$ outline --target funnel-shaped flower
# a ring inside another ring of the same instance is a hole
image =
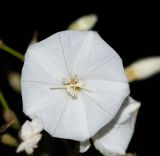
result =
[[[22,81],[21,79],[22,86],[23,108],[24,113],[31,118],[38,118],[42,121],[44,129],[53,136],[61,138],[71,139],[79,141],[84,141],[92,136],[104,126],[112,120],[126,97],[128,96],[129,92],[128,82],[125,76],[122,62],[118,54],[106,43],[102,39],[96,32],[88,31],[81,32],[79,31],[64,31],[55,34],[48,38],[38,43],[34,44],[29,47],[25,56],[25,61],[22,73]]]

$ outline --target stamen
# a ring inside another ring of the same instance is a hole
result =
[[[64,78],[63,81],[63,85],[61,86],[53,87],[49,89],[65,89],[70,96],[74,98],[77,98],[78,96],[78,94],[82,89],[87,91],[92,92],[92,90],[91,90],[86,87],[84,82],[80,81],[80,80],[77,75],[74,76],[70,78]]]

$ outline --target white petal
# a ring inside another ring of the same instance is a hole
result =
[[[104,127],[104,125],[108,124],[114,117],[122,104],[126,97],[127,95],[128,97],[129,91],[128,84],[115,82],[109,82],[101,80],[89,80],[85,83],[90,86],[92,87],[90,88],[94,88],[95,92],[93,92],[83,91],[82,97],[84,102],[85,107],[86,115],[90,136],[91,138],[100,128]]]
[[[38,133],[38,134],[35,135],[31,137],[32,138],[28,140],[28,144],[34,148],[38,147],[37,146],[37,144],[41,139],[42,135]]]
[[[31,118],[33,114],[37,116],[39,118],[40,118],[43,123],[44,130],[45,130],[54,137],[60,137],[60,138],[62,137],[58,135],[60,134],[55,135],[55,129],[56,129],[60,119],[63,114],[64,111],[67,105],[68,100],[67,100],[68,98],[66,97],[62,97],[64,98],[55,99],[57,100],[52,103],[48,103],[51,104],[43,108],[38,110],[32,114],[30,114]],[[66,129],[62,129],[62,130],[65,134],[66,130]],[[67,127],[67,129],[70,129],[70,127]],[[68,137],[70,137],[71,134],[70,133]]]
[[[95,32],[90,32],[87,36],[81,49],[79,54],[76,58],[75,63],[73,69],[73,73],[80,76],[80,78],[86,80],[90,79],[95,80],[93,79],[103,80],[114,81],[127,82],[126,76],[125,76],[123,67],[122,62],[120,58],[116,52]]]
[[[22,140],[24,140],[30,137],[31,136],[33,131],[32,132],[32,127],[30,121],[26,121],[22,126],[20,133],[20,138],[21,136]]]
[[[34,119],[35,117],[40,119],[42,122],[44,129],[52,135],[54,135],[54,130],[61,115],[62,115],[64,107],[66,106],[68,97],[67,93],[64,90],[58,89],[59,90],[49,89],[53,86],[49,85],[47,85],[27,82],[23,84],[24,89],[23,96],[23,100],[24,110],[25,114]],[[34,92],[32,93],[31,91],[30,93],[30,89]]]
[[[72,72],[72,70],[75,60],[76,62],[77,55],[78,57],[81,51],[84,47],[86,45],[86,41],[90,32],[86,31],[83,32],[79,31],[64,31],[60,33],[59,34],[60,41],[62,48],[63,52],[66,63],[66,67],[68,68],[70,75],[74,74],[74,75],[76,74]]]
[[[32,127],[33,133],[34,134],[41,132],[43,130],[43,126],[41,121],[39,120],[41,119],[36,118],[34,119],[33,119],[31,123]]]
[[[85,142],[80,142],[80,153],[84,153],[85,152],[90,148],[91,144],[90,145],[90,140],[86,140]]]
[[[20,132],[20,136],[22,140],[26,140],[30,138],[31,136],[36,134],[42,131],[43,129],[43,127],[41,121],[39,119],[35,118],[32,122],[28,121],[27,121],[23,124]]]
[[[68,76],[67,70],[66,69],[66,65],[64,59],[64,55],[62,49],[61,43],[60,42],[59,35],[58,33],[38,43],[36,43],[34,44],[29,47],[25,56],[25,62],[22,71],[22,80],[27,81],[33,81],[44,82],[53,83],[60,82],[61,84],[61,81],[63,78]]]
[[[131,82],[137,80],[142,80],[150,77],[160,72],[160,56],[156,56],[154,57],[150,57],[146,58],[136,61],[130,65],[125,68],[125,72],[128,78],[129,82]]]
[[[91,15],[86,15],[81,17],[72,23],[71,24],[69,27],[69,29],[74,30],[84,30],[82,31],[86,30],[89,30],[93,28],[96,23],[98,19],[97,15],[93,14],[89,14]]]
[[[24,141],[21,143],[20,144],[17,149],[16,152],[18,153],[24,151],[28,154],[32,154],[34,152],[34,148],[38,147],[37,146],[37,144],[40,140],[42,136],[41,134],[38,134],[34,135],[28,139]]]
[[[136,101],[131,98],[129,98],[122,106],[118,113],[114,119],[110,124],[105,126],[101,131],[96,134],[93,138],[96,149],[100,151],[103,155],[108,156],[108,154],[113,155],[111,156],[124,155],[131,138],[133,134],[135,122],[136,120],[137,112],[140,106],[140,103]]]
[[[22,83],[22,87],[23,93],[22,91],[23,105],[23,111],[28,115],[36,113],[39,109],[42,109],[46,107],[46,108],[53,103],[59,99],[64,97],[66,96],[66,92],[64,90],[58,89],[57,90],[51,89],[54,85],[46,83],[28,82],[24,82]],[[36,117],[36,115],[32,117],[32,119]]]
[[[20,143],[20,144],[17,149],[16,152],[18,153],[24,151],[26,148],[26,144],[27,143],[24,142]],[[30,155],[32,153],[31,151]]]
[[[30,155],[31,154],[34,152],[34,149],[30,147],[27,147],[25,150],[26,153]]]
[[[69,101],[67,101],[66,106],[63,111],[63,113],[59,119],[56,129],[54,130],[54,134],[53,136],[61,138],[66,138],[74,140],[82,141],[82,142],[89,138],[90,136],[90,134],[88,130],[88,122],[86,117],[85,104],[80,94],[79,97],[76,99],[72,99],[74,98],[69,97]]]

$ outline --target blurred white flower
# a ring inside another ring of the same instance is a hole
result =
[[[5,133],[1,135],[0,138],[0,142],[6,145],[14,147],[17,147],[18,143],[17,139],[15,137],[8,133]]]
[[[125,68],[125,72],[128,78],[129,82],[131,82],[137,80],[142,80],[150,77],[160,72],[160,56],[156,56],[154,57],[150,57],[139,60],[133,63]]]
[[[10,85],[16,92],[20,92],[21,90],[21,84],[20,86],[21,82],[20,84],[21,75],[19,73],[15,72],[11,71],[13,72],[9,72],[8,75],[8,81]]]
[[[124,155],[133,134],[138,110],[141,104],[130,97],[123,103],[123,104],[115,117],[112,121],[103,128],[93,137],[92,138],[95,148],[101,152],[104,156],[117,156]],[[88,148],[90,144],[88,141],[85,148],[85,146],[84,144],[80,147],[81,151],[85,152]]]
[[[33,119],[36,115],[43,123],[43,126],[46,131],[55,137],[77,140],[78,141],[84,141],[96,134],[99,130],[112,120],[122,104],[125,98],[128,96],[129,92],[128,80],[126,78],[121,60],[119,56],[108,44],[104,42],[96,32],[88,31],[64,31],[55,34],[48,38],[40,42],[30,46],[25,56],[25,61],[22,72],[22,80],[21,78],[22,86],[23,110],[26,115]]]
[[[89,30],[93,28],[97,22],[98,18],[96,14],[88,14],[90,15],[86,15],[81,17],[69,25],[68,29],[73,30],[81,30],[79,31]]]
[[[20,145],[18,147],[16,152],[18,153],[22,151],[24,151],[28,154],[32,154],[34,152],[34,148],[38,148],[37,147],[38,142],[41,140],[42,135],[40,133],[43,129],[43,127],[41,121],[38,119],[33,119],[32,122],[28,121],[25,122],[22,127],[21,129],[20,136],[21,140],[22,138],[22,143],[20,143]]]

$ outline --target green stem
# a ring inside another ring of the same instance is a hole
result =
[[[19,59],[23,62],[24,62],[24,56],[19,52],[13,49],[6,45],[1,41],[0,42],[0,49],[1,49],[15,57]]]
[[[2,92],[0,88],[0,102],[5,110],[10,110],[10,108],[7,102],[4,97],[3,93]]]
[[[14,116],[14,120],[16,121],[12,124],[12,126],[14,129],[19,129],[20,128],[20,124],[17,116],[16,115],[10,108],[2,92],[0,88],[0,103],[1,103],[3,108],[4,108],[5,111],[11,111]]]

